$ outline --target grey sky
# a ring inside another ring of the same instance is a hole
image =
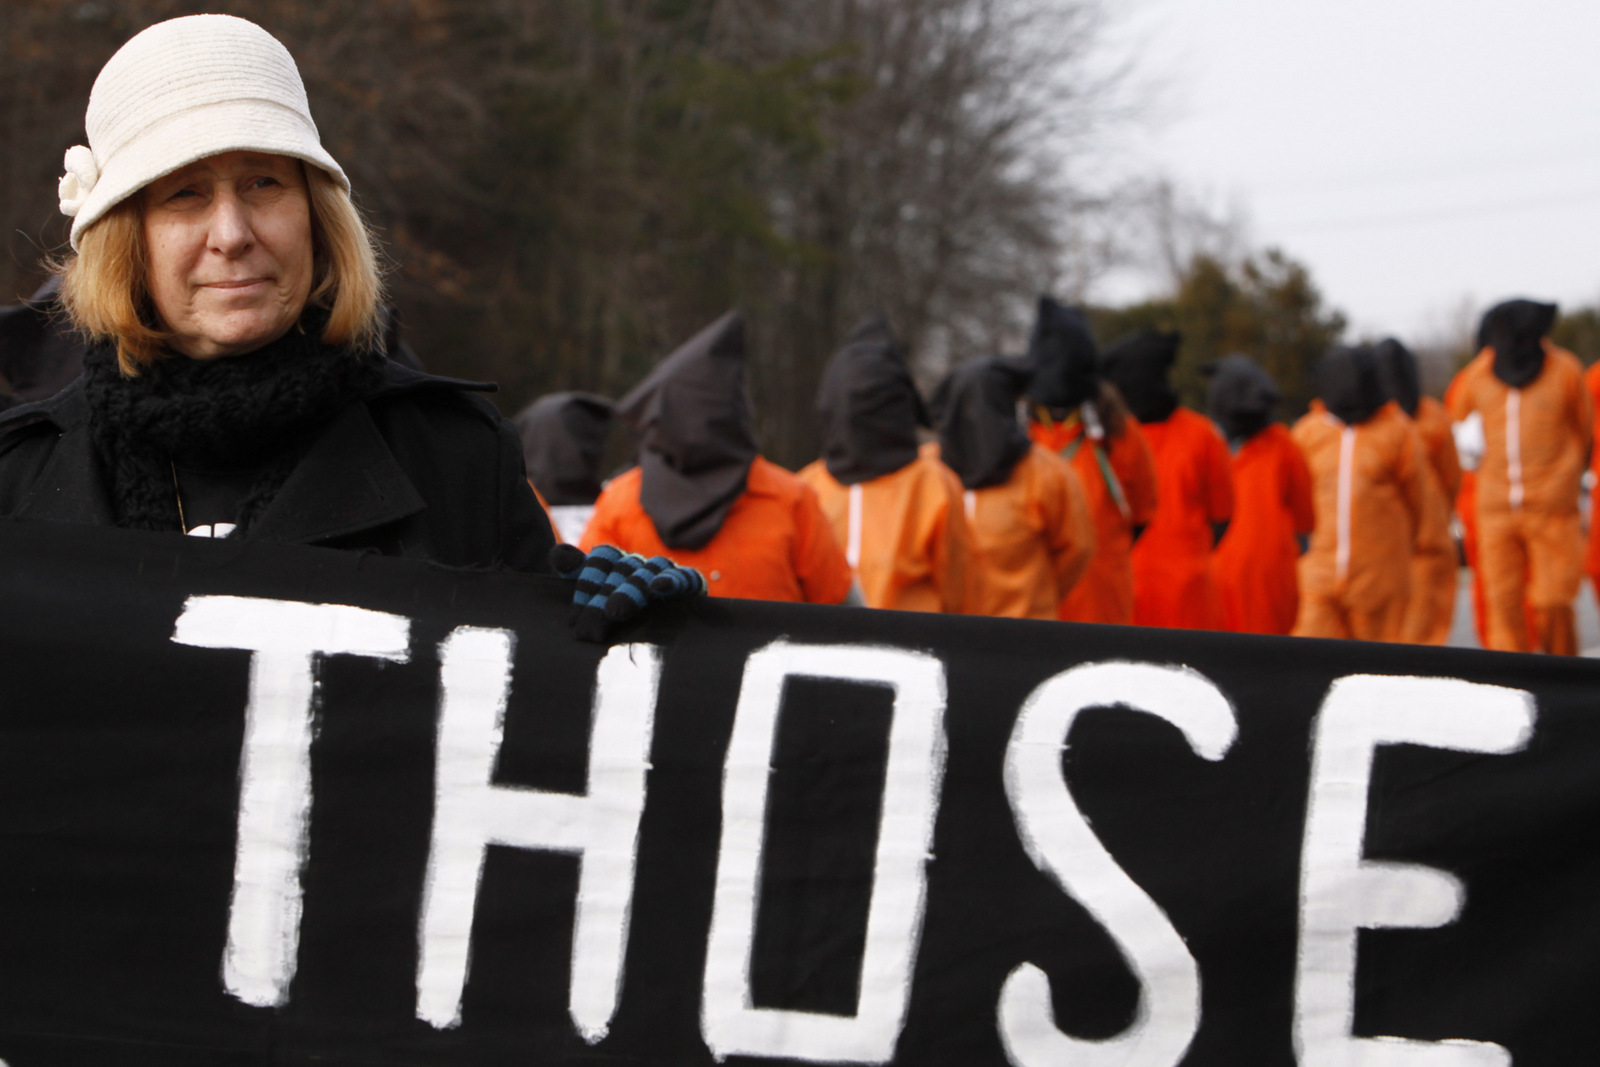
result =
[[[1277,244],[1310,266],[1330,302],[1348,313],[1358,334],[1395,332],[1411,337],[1434,330],[1469,296],[1480,305],[1513,294],[1577,303],[1600,302],[1600,2],[1593,0],[1139,0],[1125,9],[1119,34],[1138,41],[1140,74],[1162,84],[1158,122],[1126,153],[1128,166],[1165,171],[1181,184],[1246,212],[1254,245]]]

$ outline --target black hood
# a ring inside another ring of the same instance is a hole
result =
[[[1377,344],[1374,349],[1381,381],[1389,398],[1394,400],[1408,416],[1415,416],[1421,398],[1419,365],[1413,353],[1397,339],[1389,338]]]
[[[1492,370],[1495,376],[1511,388],[1523,388],[1536,380],[1543,368],[1545,356],[1542,340],[1553,326],[1558,310],[1557,305],[1519,299],[1504,302],[1490,309],[1483,317],[1478,334],[1478,348],[1493,347],[1494,353]]]
[[[745,376],[746,354],[743,319],[737,312],[729,312],[673,352],[619,402],[616,409],[639,443],[642,474],[641,503],[667,547],[693,550],[702,548],[716,535],[735,501],[744,491],[749,468],[758,454]]]
[[[876,315],[857,326],[825,367],[815,404],[822,422],[823,456],[828,472],[843,485],[858,484],[897,471],[916,459],[918,452],[917,427],[929,425],[926,411],[885,318]]]
[[[1102,374],[1116,386],[1136,419],[1142,423],[1164,422],[1178,406],[1178,398],[1168,382],[1168,377],[1177,355],[1182,336],[1176,332],[1147,330],[1121,339],[1107,349],[1102,359]]]
[[[1032,446],[1017,417],[1017,402],[1028,385],[1029,366],[1026,360],[1000,357],[969,361],[957,367],[937,388],[932,402],[943,460],[959,477],[965,489],[979,489],[1006,483],[1013,469]]]
[[[1208,410],[1213,420],[1221,427],[1226,438],[1231,442],[1242,442],[1251,438],[1271,423],[1274,409],[1281,396],[1272,376],[1247,356],[1232,354],[1213,364],[1208,394]]]
[[[1316,379],[1319,395],[1327,409],[1347,425],[1356,426],[1368,421],[1389,399],[1378,369],[1378,361],[1373,349],[1366,346],[1339,346],[1330,350],[1317,364]]]
[[[612,418],[612,403],[604,397],[580,392],[565,392],[542,396],[513,419],[521,439],[528,476],[548,504],[553,506],[593,504],[601,489],[601,465]]]
[[[1099,383],[1098,352],[1087,321],[1081,312],[1063,305],[1047,296],[1041,296],[1028,352],[1034,375],[1028,389],[1028,397],[1036,403],[1058,411],[1075,409],[1097,395]]]

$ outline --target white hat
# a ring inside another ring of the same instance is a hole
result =
[[[126,42],[101,70],[90,93],[85,123],[90,147],[75,146],[67,151],[59,191],[61,213],[73,217],[70,240],[75,251],[83,231],[121,201],[157,179],[204,158],[228,151],[247,150],[290,156],[323,168],[348,191],[349,182],[341,168],[321,145],[295,61],[281,43],[256,24],[233,16],[206,14],[172,19],[149,27]]]

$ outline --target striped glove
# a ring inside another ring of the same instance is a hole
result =
[[[647,559],[636,554],[626,554],[611,545],[599,545],[586,556],[575,546],[561,544],[552,549],[550,560],[553,570],[562,577],[576,580],[570,622],[580,640],[604,642],[608,626],[624,623],[638,616],[650,602],[706,594],[707,585],[702,575],[692,568],[681,567],[662,555]]]

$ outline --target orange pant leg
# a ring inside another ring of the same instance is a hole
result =
[[[1448,553],[1430,553],[1414,557],[1411,563],[1411,590],[1398,640],[1408,643],[1442,646],[1448,639],[1452,621],[1457,587],[1456,561],[1453,549]]]
[[[1528,549],[1517,513],[1497,513],[1478,516],[1478,573],[1483,581],[1485,614],[1485,648],[1503,651],[1531,651],[1532,644],[1525,607],[1529,584],[1527,578],[1529,568]]]
[[[1399,639],[1408,605],[1409,596],[1393,596],[1377,604],[1350,606],[1345,610],[1351,638],[1368,641],[1395,641]]]

